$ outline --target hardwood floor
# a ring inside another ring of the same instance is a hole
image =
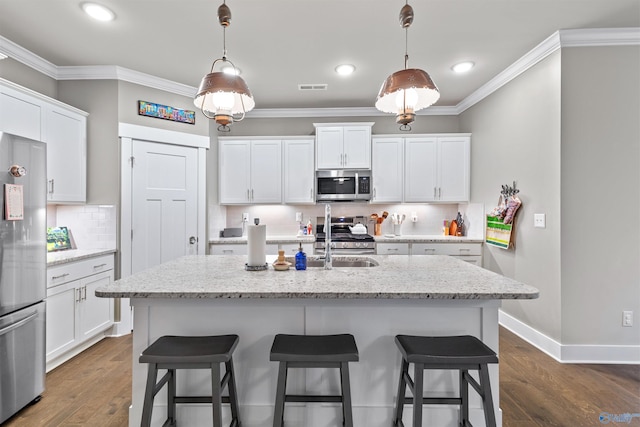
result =
[[[500,397],[504,427],[543,427],[556,426],[579,427],[605,425],[598,420],[601,413],[618,414],[640,414],[640,365],[624,365],[560,364],[502,327],[500,333],[500,372],[501,390]],[[45,391],[40,402],[25,409],[5,423],[4,427],[66,426],[123,427],[128,425],[128,409],[131,399],[131,335],[124,337],[106,339],[48,374]],[[640,417],[633,417],[629,423],[612,421],[609,425],[640,426]]]

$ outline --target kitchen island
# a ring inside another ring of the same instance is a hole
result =
[[[243,427],[271,425],[277,376],[277,364],[269,361],[269,351],[275,333],[304,334],[353,333],[359,348],[360,361],[350,366],[355,426],[371,427],[390,426],[401,358],[394,342],[395,334],[438,335],[472,334],[498,352],[498,310],[503,299],[531,299],[539,297],[537,289],[448,256],[417,256],[370,256],[379,266],[353,268],[339,267],[329,270],[310,268],[305,271],[245,271],[246,256],[196,256],[184,257],[136,274],[95,291],[98,297],[130,297],[134,312],[132,403],[129,426],[139,425],[147,366],[138,364],[138,355],[160,335],[209,335],[234,333],[241,337],[234,355]],[[332,403],[288,404],[285,414],[287,426],[322,427],[340,424],[340,406]],[[295,370],[289,375],[288,392],[304,390],[315,393],[338,392],[338,374],[329,370]],[[210,380],[205,370],[178,373],[178,391],[204,395],[210,393]],[[425,375],[426,389],[454,395],[457,391],[457,374],[449,371],[427,371]],[[206,425],[210,423],[210,407],[206,405],[178,406],[178,420],[184,425]],[[457,406],[430,407],[425,413],[428,425],[457,426]],[[483,426],[483,417],[479,398],[470,392],[470,411],[473,425]],[[498,366],[490,366],[494,401],[500,426]],[[166,393],[160,393],[155,400],[154,425],[160,425],[164,415]],[[410,411],[406,411],[405,424],[410,425]]]

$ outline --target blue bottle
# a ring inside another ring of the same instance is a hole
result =
[[[296,270],[306,270],[307,266],[307,259],[306,255],[303,251],[301,243],[300,244],[299,250],[297,253],[295,257],[295,266]]]

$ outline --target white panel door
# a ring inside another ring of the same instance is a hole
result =
[[[80,321],[80,332],[79,336],[81,340],[88,339],[108,327],[113,323],[114,312],[113,307],[113,299],[109,298],[100,298],[95,296],[95,290],[99,287],[108,286],[111,282],[112,272],[104,272],[90,276],[81,280],[82,284],[82,292],[79,317]]]
[[[301,204],[315,203],[314,184],[315,179],[314,168],[314,140],[284,140],[284,180],[284,203]]]
[[[282,203],[282,152],[280,140],[267,140],[259,141],[251,141],[251,203]]]
[[[41,105],[38,101],[27,96],[13,91],[9,89],[2,88],[2,92],[0,92],[0,131],[17,135],[37,140],[41,140],[41,123],[42,109]]]
[[[219,141],[219,195],[221,204],[246,204],[251,202],[251,143],[249,140],[234,140],[232,141]]]
[[[317,153],[316,157],[317,165],[317,169],[337,169],[342,168],[344,164],[343,141],[343,127],[318,127],[316,130],[316,147]]]
[[[469,201],[470,173],[470,169],[469,165],[470,157],[470,141],[469,137],[443,137],[439,139],[439,175],[440,181],[438,193],[440,201],[459,202]]]
[[[343,149],[344,153],[343,162],[343,167],[350,169],[371,169],[371,126],[346,126],[343,132]]]
[[[184,255],[197,254],[197,212],[198,176],[197,149],[195,148],[133,140],[132,206],[132,273],[169,261]]]

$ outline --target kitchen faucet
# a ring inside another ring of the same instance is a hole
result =
[[[332,270],[331,247],[331,208],[329,202],[325,206],[325,218],[324,222],[325,242],[325,254],[323,258],[324,260],[324,269],[328,270]]]

